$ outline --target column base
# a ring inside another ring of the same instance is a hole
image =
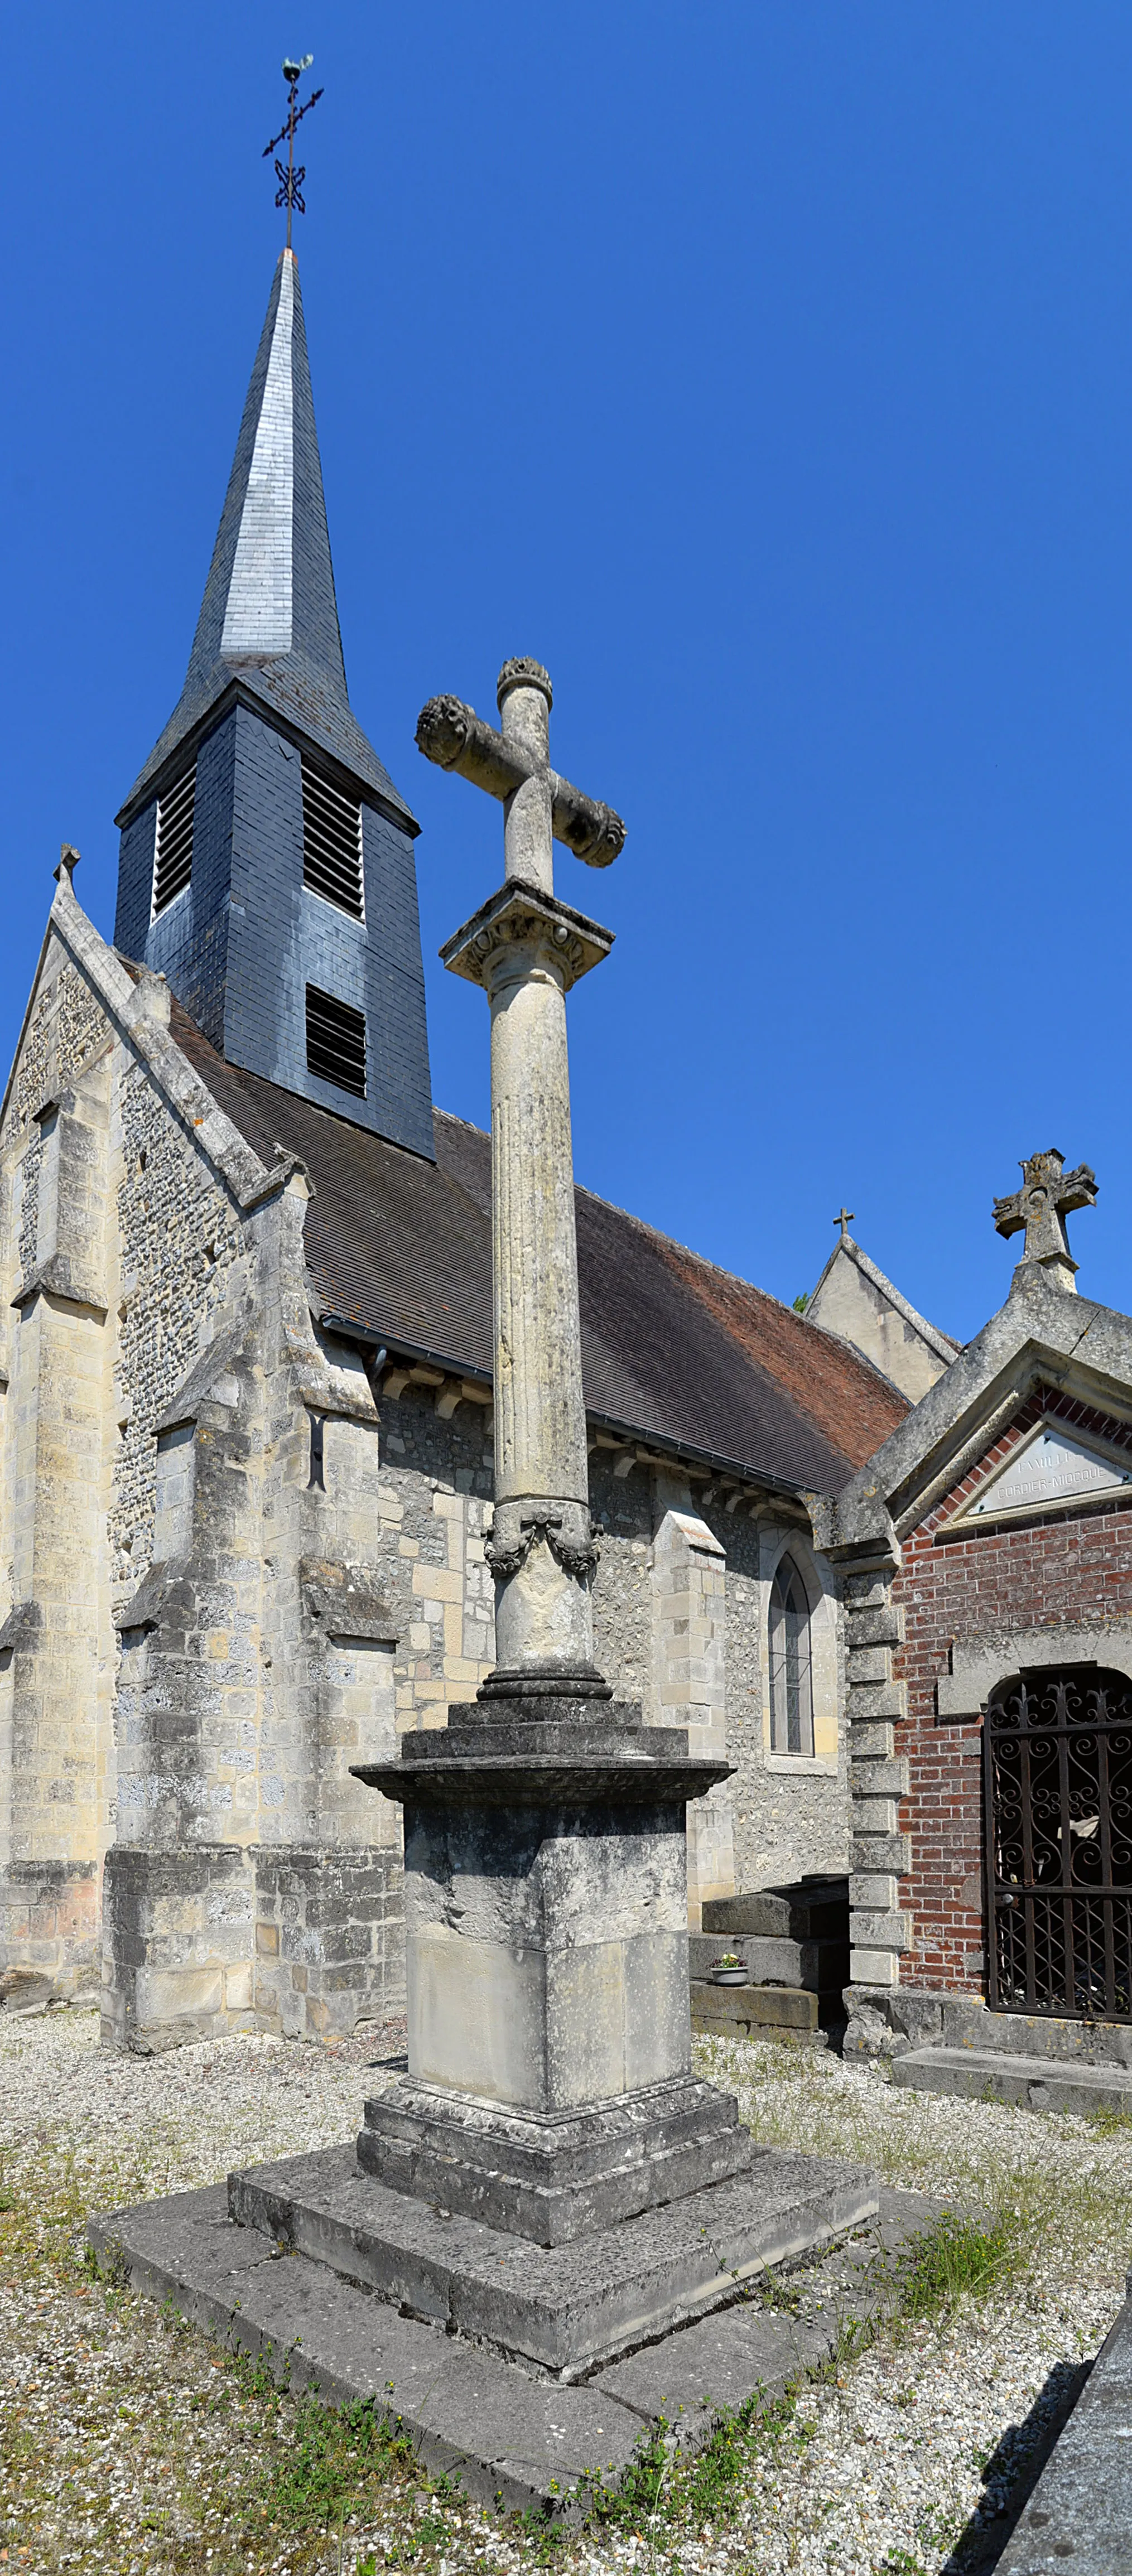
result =
[[[746,2171],[752,2151],[749,2133],[738,2124],[736,2102],[706,2083],[686,2075],[603,2102],[561,2112],[518,2111],[408,2077],[366,2105],[357,2147],[359,2166],[392,2189],[547,2247],[567,2244]]]
[[[512,1669],[497,1668],[486,1677],[477,1694],[478,1702],[505,1701],[536,1701],[543,1698],[608,1702],[613,1698],[612,1686],[595,1665],[559,1662],[545,1667],[528,1666]]]

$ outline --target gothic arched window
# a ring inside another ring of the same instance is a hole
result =
[[[769,1614],[769,1656],[772,1752],[812,1756],[814,1751],[813,1700],[809,1601],[800,1575],[790,1556],[782,1557],[771,1584]]]

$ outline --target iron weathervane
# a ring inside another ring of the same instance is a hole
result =
[[[287,163],[275,159],[275,171],[280,183],[275,200],[276,207],[287,206],[287,249],[291,248],[293,211],[305,212],[305,202],[301,191],[305,176],[305,166],[294,164],[294,137],[296,125],[324,94],[322,88],[316,89],[301,109],[296,106],[299,82],[313,60],[313,55],[308,54],[299,60],[285,58],[282,67],[283,75],[289,86],[289,113],[283,129],[266,146],[262,157],[270,157],[286,139],[288,146]]]

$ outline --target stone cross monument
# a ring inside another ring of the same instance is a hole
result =
[[[619,817],[562,781],[549,764],[550,679],[537,662],[511,660],[499,676],[500,732],[451,697],[430,701],[417,725],[420,748],[504,803],[505,882],[441,950],[448,968],[482,985],[491,1006],[496,1497],[490,1556],[497,1589],[497,1664],[473,1704],[452,1707],[445,1731],[404,1740],[399,1764],[357,1774],[405,1804],[409,2076],[367,2110],[358,2156],[381,2179],[545,2243],[562,2242],[745,2167],[751,2152],[731,2100],[690,2075],[685,1805],[729,1771],[725,1762],[689,1759],[686,1731],[643,1726],[640,1706],[619,1704],[594,1664],[591,1584],[597,1558],[588,1499],[565,1013],[567,989],[608,953],[612,937],[553,893],[552,838],[599,866],[616,856],[625,835]]]
[[[497,685],[503,732],[497,732],[453,698],[433,699],[420,715],[416,740],[426,756],[474,781],[504,802],[505,884],[440,951],[447,968],[483,986],[491,1007],[491,1054],[495,1404],[495,1526],[488,1554],[497,1585],[497,1668],[486,1688],[492,1700],[567,1691],[579,1703],[613,1695],[594,1668],[590,1584],[596,1561],[589,1506],[586,1424],[582,1384],[565,996],[577,979],[608,954],[611,936],[554,897],[553,837],[559,837],[591,864],[607,865],[622,848],[625,827],[611,809],[591,803],[552,772],[549,761],[550,678],[539,663],[517,658],[505,664]]]
[[[776,2246],[810,2244],[871,2204],[867,2176],[832,2167],[782,2174],[773,2158],[756,2173],[734,2100],[692,2074],[687,1929],[686,1809],[731,1767],[689,1752],[686,1729],[645,1726],[639,1705],[618,1704],[594,1663],[591,1591],[596,1555],[588,1498],[565,1019],[566,991],[609,952],[611,935],[554,895],[553,838],[593,864],[608,864],[625,838],[620,818],[558,777],[549,762],[550,679],[538,663],[515,660],[499,676],[500,732],[451,697],[430,701],[417,726],[421,750],[495,795],[505,806],[505,882],[441,951],[448,968],[482,985],[491,1006],[496,1497],[491,1556],[497,1591],[497,1664],[472,1704],[453,1706],[446,1729],[403,1738],[400,1761],[356,1773],[404,1805],[409,2074],[367,2106],[356,2158],[377,2189],[370,2223],[403,2241],[407,2203],[430,2205],[430,2260],[451,2274],[440,2221],[480,2221],[486,2304],[475,2330],[568,2372],[718,2297]],[[557,2249],[553,2272],[531,2268],[537,2247]]]
[[[1084,1164],[1065,1174],[1063,1157],[1058,1149],[1049,1149],[1022,1161],[1023,1189],[993,1201],[995,1227],[1005,1238],[1025,1229],[1024,1251],[1015,1278],[1029,1266],[1040,1266],[1053,1284],[1074,1293],[1077,1265],[1070,1255],[1064,1219],[1068,1213],[1095,1205],[1097,1186],[1094,1171]]]
[[[641,1707],[617,1702],[594,1663],[590,1589],[596,1558],[588,1504],[565,1025],[566,991],[608,952],[611,936],[554,895],[552,838],[600,866],[621,848],[621,821],[558,778],[548,760],[549,679],[537,663],[509,662],[500,677],[501,733],[452,698],[433,701],[419,720],[422,749],[498,796],[505,808],[505,883],[442,951],[448,967],[483,985],[491,1007],[497,1491],[493,1544],[499,1662],[473,1703],[451,1707],[447,1727],[404,1736],[398,1762],[358,1767],[356,1777],[404,1806],[409,2071],[367,2104],[357,2142],[231,2175],[230,2219],[309,2258],[300,2338],[329,2336],[339,2377],[361,2342],[365,2388],[388,2386],[389,2306],[431,2326],[411,2369],[439,2390],[452,2348],[460,2364],[439,2418],[460,2455],[483,2461],[522,2448],[525,2434],[484,2425],[485,2402],[530,2427],[522,2377],[573,2379],[734,2298],[744,2282],[873,2214],[878,2200],[872,2176],[844,2163],[753,2147],[734,2100],[692,2073],[685,1810],[730,1769],[720,1758],[690,1757],[685,1729],[643,1724]],[[607,2460],[608,2400],[596,2384],[587,2439],[594,2464]],[[207,2256],[243,2287],[247,2271],[228,2249]],[[761,2370],[743,2348],[734,2365],[752,2390]],[[181,2296],[194,2291],[196,2256],[176,2273]],[[550,2436],[566,2438],[558,2393]],[[478,2369],[484,2351],[496,2357],[494,2381]]]

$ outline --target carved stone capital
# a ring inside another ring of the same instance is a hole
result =
[[[497,703],[501,711],[506,697],[514,687],[537,687],[545,698],[548,710],[552,709],[553,701],[552,683],[543,665],[529,657],[518,656],[509,658],[500,669],[497,685]]]
[[[566,990],[609,954],[614,935],[553,896],[512,879],[442,946],[439,957],[448,970],[482,986],[489,994],[501,969],[526,963],[528,972],[551,972]]]

